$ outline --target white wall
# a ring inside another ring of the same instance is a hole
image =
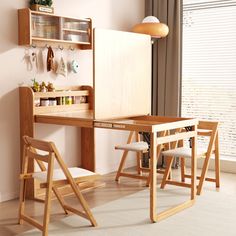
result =
[[[18,179],[19,171],[20,148],[19,143],[19,106],[18,85],[22,83],[31,84],[31,79],[35,78],[40,81],[50,81],[57,85],[64,84],[73,85],[92,84],[92,51],[78,51],[73,55],[69,52],[64,52],[64,57],[69,59],[76,57],[80,63],[80,71],[78,75],[69,74],[67,78],[48,73],[44,70],[37,74],[33,71],[27,71],[26,66],[22,59],[26,48],[17,46],[18,35],[17,28],[17,9],[27,7],[29,1],[10,0],[1,0],[0,42],[0,143],[1,157],[0,174],[0,202],[17,197],[19,183]],[[141,20],[144,16],[144,0],[121,0],[117,1],[105,0],[54,0],[55,14],[67,15],[73,17],[88,17],[92,18],[94,27],[115,29],[129,31],[132,26]],[[63,156],[71,156],[65,159],[69,165],[75,164],[79,164],[80,148],[77,144],[80,138],[80,130],[72,127],[62,127],[54,125],[48,125],[36,124],[36,137],[54,141],[57,145]],[[125,140],[121,132],[107,131],[100,130],[96,132],[97,142],[96,141],[97,170],[101,173],[106,173],[117,169],[117,164],[121,153],[114,152],[114,145]],[[57,60],[60,58],[60,52],[55,51]],[[46,50],[42,51],[45,63]]]

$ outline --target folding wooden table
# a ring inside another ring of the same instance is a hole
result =
[[[94,148],[95,138],[94,132],[95,128],[100,128],[118,130],[149,132],[151,137],[151,145],[150,149],[151,157],[151,175],[150,198],[150,218],[152,222],[162,219],[194,204],[196,193],[196,162],[195,158],[196,146],[196,126],[198,122],[196,119],[175,118],[154,116],[149,116],[151,108],[151,38],[147,35],[126,32],[98,29],[94,29],[93,56],[93,91],[89,91],[89,105],[85,109],[80,111],[67,108],[58,106],[53,113],[50,111],[37,113],[34,104],[34,93],[27,88],[20,88],[20,106],[21,128],[21,136],[26,135],[34,137],[34,123],[41,123],[73,126],[82,128],[82,136],[81,141],[82,145],[82,167],[96,172],[95,161],[95,152]],[[156,175],[157,149],[159,144],[175,141],[184,138],[192,138],[193,141],[191,175],[192,173],[192,183],[191,196],[190,200],[176,207],[158,214],[156,212]],[[156,133],[166,130],[173,130],[190,126],[192,131],[174,134],[164,137],[158,137]]]

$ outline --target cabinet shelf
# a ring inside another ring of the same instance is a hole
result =
[[[43,47],[47,44],[53,47],[58,47],[58,45],[70,48],[71,46],[80,48],[81,49],[92,49],[92,20],[88,18],[73,18],[65,16],[62,16],[33,11],[28,8],[23,9],[18,9],[18,29],[19,33],[18,44],[26,46],[34,45],[39,47]]]
[[[43,43],[48,42],[50,45],[50,43],[61,44],[73,44],[88,45],[92,45],[88,42],[73,41],[65,40],[54,39],[44,38],[36,37],[32,37],[32,41],[31,45],[32,44],[35,42],[45,42]]]
[[[34,113],[38,115],[41,114],[53,113],[62,112],[74,111],[87,110],[89,109],[89,104],[87,103],[83,103],[79,104],[64,105],[48,106],[43,106],[35,107],[34,109]]]
[[[85,30],[79,30],[73,29],[63,28],[62,30],[64,31],[77,33],[80,34],[80,33],[85,34],[89,33]]]
[[[34,98],[51,98],[55,97],[72,96],[87,96],[89,95],[89,91],[87,90],[83,90],[79,91],[61,91],[45,92],[34,92]]]

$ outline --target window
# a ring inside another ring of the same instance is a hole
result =
[[[183,48],[182,81],[182,102],[181,113],[183,117],[193,117],[202,118],[220,121],[220,151],[222,156],[229,157],[236,157],[236,0],[226,0],[222,1],[216,0],[184,0],[183,13]]]

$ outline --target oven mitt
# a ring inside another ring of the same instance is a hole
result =
[[[47,71],[55,70],[54,69],[54,63],[53,62],[54,54],[52,49],[51,46],[49,46],[47,56]]]
[[[67,75],[67,67],[65,62],[64,61],[63,57],[61,57],[58,67],[56,73],[64,76],[65,78]]]

